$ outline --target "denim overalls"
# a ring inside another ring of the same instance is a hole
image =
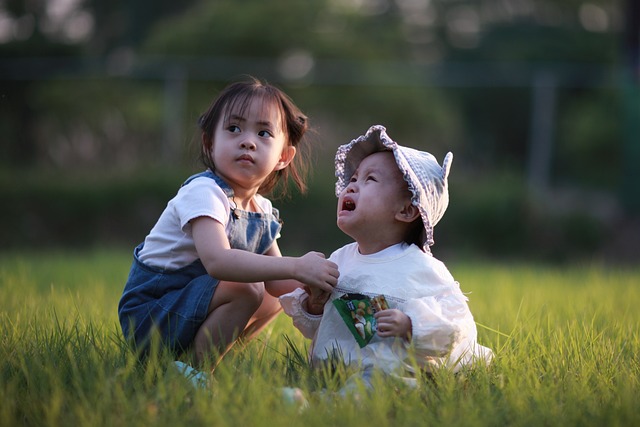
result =
[[[208,274],[200,260],[180,269],[169,271],[147,265],[139,260],[138,254],[145,243],[141,243],[134,251],[134,258],[118,309],[120,323],[124,334],[128,341],[132,342],[145,354],[149,348],[149,335],[154,328],[158,330],[163,344],[178,354],[190,346],[196,333],[208,314],[208,307],[219,281]],[[281,228],[277,210],[274,208],[272,213],[258,213],[232,209],[226,231],[231,248],[263,254],[272,246]],[[233,191],[220,177],[209,171],[189,177],[182,186],[188,185],[194,178],[207,177],[215,181],[230,199],[233,195]]]

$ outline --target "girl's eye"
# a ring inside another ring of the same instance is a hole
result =
[[[273,136],[272,133],[266,130],[262,130],[264,131],[261,131],[257,134],[261,137],[271,137]]]
[[[227,127],[228,131],[233,133],[238,132],[240,132],[240,128],[236,125],[232,125],[234,124],[230,125],[229,124],[228,129]]]
[[[366,181],[372,181],[377,182],[377,179],[373,176],[369,175],[368,177],[367,175]]]
[[[351,183],[355,182],[357,181],[357,177],[355,175],[351,177],[349,181]]]

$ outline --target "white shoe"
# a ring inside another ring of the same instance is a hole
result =
[[[200,389],[204,389],[208,387],[209,381],[208,375],[205,372],[199,371],[195,369],[189,365],[180,361],[174,361],[174,365],[182,375],[190,381],[195,388]]]
[[[303,393],[301,389],[297,388],[289,387],[283,387],[281,390],[284,401],[288,404],[297,406],[301,412],[302,411],[309,407],[309,404]]]

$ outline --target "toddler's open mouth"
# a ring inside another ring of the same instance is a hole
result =
[[[342,210],[345,211],[351,211],[355,210],[356,205],[355,204],[352,200],[346,199],[344,199],[342,205]]]

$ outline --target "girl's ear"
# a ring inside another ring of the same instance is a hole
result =
[[[281,170],[288,166],[293,159],[296,153],[296,147],[289,145],[283,149],[278,162],[274,170]]]
[[[398,212],[397,212],[395,216],[396,220],[407,223],[411,223],[415,220],[420,217],[420,212],[418,208],[410,202],[405,204],[403,208]]]

